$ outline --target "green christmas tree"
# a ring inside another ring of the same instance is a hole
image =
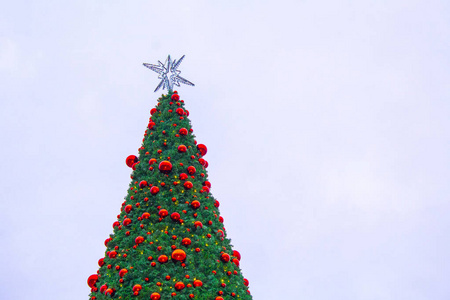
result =
[[[168,93],[159,98],[156,107],[150,110],[150,118],[138,156],[130,155],[126,160],[126,164],[132,168],[131,181],[126,198],[122,205],[117,221],[113,223],[113,233],[105,240],[106,250],[105,257],[100,259],[97,274],[89,277],[88,284],[91,288],[90,299],[152,299],[192,299],[207,300],[240,299],[247,300],[252,299],[248,287],[248,281],[243,276],[239,267],[240,255],[238,251],[232,249],[219,210],[219,203],[210,192],[211,184],[206,170],[208,163],[203,157],[208,150],[204,144],[197,144],[184,102],[176,91],[172,91],[172,81],[165,76],[158,87],[164,86],[169,89]],[[171,62],[169,56],[169,71]]]

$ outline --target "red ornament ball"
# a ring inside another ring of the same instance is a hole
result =
[[[203,157],[207,152],[207,147],[203,144],[199,144],[198,143],[197,148],[200,152]]]
[[[152,188],[151,186],[150,192],[152,195],[156,195],[159,191],[159,188],[157,186],[153,186]]]
[[[181,282],[177,282],[175,285],[175,289],[180,290],[184,289],[185,288],[185,284],[184,283],[180,281]]]
[[[177,152],[184,153],[187,151],[187,147],[184,145],[179,145],[177,149],[179,151]]]
[[[186,257],[186,255],[185,251],[184,251],[180,249],[175,249],[177,250],[173,251],[172,255],[172,259],[179,261],[183,261]]]
[[[205,181],[204,180],[203,185],[208,187],[211,188],[211,183],[209,181]]]
[[[123,225],[126,226],[130,225],[132,221],[130,220],[132,219],[126,218],[125,220],[124,218]]]
[[[184,184],[185,189],[191,189],[193,186],[192,182],[188,181],[187,180]]]
[[[127,213],[131,213],[130,212],[132,209],[133,208],[132,205],[127,205],[125,208],[125,212]]]
[[[122,279],[123,275],[124,277],[127,272],[128,274],[128,270],[124,268],[125,269],[122,269],[119,271],[119,275]]]
[[[240,262],[241,258],[241,255],[240,254],[237,250],[233,250],[233,256],[235,256]]]
[[[168,212],[166,209],[161,209],[158,214],[159,214],[160,217],[163,218],[167,216],[168,216],[169,213]]]
[[[138,291],[142,290],[142,286],[139,284],[137,284],[133,286],[133,292],[137,292],[135,291],[140,292]]]
[[[153,115],[156,111],[157,113],[157,109],[156,108],[152,108],[150,111],[151,115]]]
[[[203,225],[200,221],[196,221],[195,220],[194,225],[197,229],[198,227],[202,228],[203,226]]]
[[[193,284],[195,288],[196,287],[201,287],[203,284],[201,280],[194,280]]]
[[[224,300],[224,298],[219,296],[218,296],[214,299],[217,300]]]
[[[220,258],[222,258],[220,259],[224,262],[228,262],[230,259],[230,255],[226,253],[222,253]]]
[[[196,170],[194,166],[190,166],[187,168],[187,172],[192,175],[193,174],[195,174]]]
[[[163,161],[159,164],[159,168],[160,172],[168,174],[166,173],[169,173],[172,169],[172,164],[168,161]]]
[[[238,259],[235,258],[231,261],[238,267],[239,267],[240,263]]]
[[[98,264],[101,268],[105,263],[104,262],[104,258],[100,258],[102,259],[99,259]]]
[[[184,173],[181,173],[179,177],[181,179],[179,180],[184,180],[188,178],[188,175]]]
[[[148,219],[150,216],[151,215],[147,212],[145,212],[143,213],[141,218],[144,219]]]
[[[200,206],[200,202],[197,200],[193,200],[195,201],[192,201],[191,205],[194,209],[198,209]]]
[[[179,213],[177,212],[175,212],[171,214],[171,219],[175,221],[181,220],[180,219],[181,217]]]
[[[177,108],[176,111],[176,113],[180,115],[180,116],[184,114],[184,110],[181,108]]]
[[[178,101],[180,99],[179,95],[174,93],[171,97],[171,100],[176,101]]]
[[[149,165],[151,165],[157,162],[158,161],[154,158],[151,158],[149,161]]]
[[[160,300],[161,297],[159,293],[155,292],[151,294],[150,299],[153,300]]]
[[[110,288],[106,290],[104,294],[107,295],[113,296],[115,292],[115,289],[112,289]]]
[[[89,277],[87,281],[88,286],[91,288],[95,287],[96,284],[98,280],[98,276],[99,275],[95,274],[90,276]]]
[[[188,130],[186,128],[182,128],[179,130],[179,134],[182,135],[187,135],[188,134]]]
[[[168,261],[168,257],[166,255],[162,255],[158,257],[158,261],[161,263],[166,263]]]
[[[183,238],[183,239],[181,243],[185,246],[187,246],[191,244],[191,240],[188,238]]]
[[[142,188],[146,187],[148,185],[147,181],[143,180],[139,183],[139,187]]]
[[[133,164],[137,162],[138,160],[138,158],[134,155],[129,155],[126,159],[126,165],[131,168]]]
[[[214,206],[217,207],[219,207],[220,206],[220,202],[217,200],[215,200]]]
[[[140,236],[138,236],[137,238],[136,236],[135,242],[136,244],[140,244],[144,242],[144,237]]]
[[[245,278],[243,280],[245,286],[248,286],[249,285],[249,281]]]

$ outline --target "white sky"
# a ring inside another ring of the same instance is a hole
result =
[[[332,300],[431,300],[450,299],[450,221],[449,216],[450,144],[450,1],[141,1],[84,1],[6,1],[0,12],[0,156],[0,220],[0,300],[88,299],[87,277],[96,272],[98,259],[104,255],[104,241],[110,233],[130,180],[125,157],[138,152],[150,111],[161,93],[152,93],[158,83],[157,74],[143,67],[142,62],[155,63],[170,54],[175,59],[186,53],[180,74],[197,85],[177,89],[186,103],[198,142],[208,145],[209,176],[214,196],[219,199],[229,238],[242,255],[241,265],[255,300],[284,299]]]

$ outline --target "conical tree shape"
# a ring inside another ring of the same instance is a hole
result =
[[[90,299],[163,299],[195,299],[204,300],[239,299],[248,300],[252,298],[248,289],[248,281],[244,279],[239,267],[240,253],[233,250],[225,230],[219,211],[219,203],[210,192],[211,185],[208,179],[206,168],[208,164],[202,157],[206,152],[205,145],[197,145],[184,103],[176,92],[170,91],[159,99],[156,107],[151,110],[151,116],[139,153],[139,157],[129,156],[126,162],[133,169],[131,184],[117,220],[113,225],[113,234],[105,241],[106,249],[105,257],[100,259],[97,274],[89,277],[88,283],[91,287]]]

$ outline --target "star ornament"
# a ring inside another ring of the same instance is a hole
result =
[[[195,86],[193,83],[178,75],[182,72],[178,70],[178,68],[185,56],[184,54],[178,61],[174,60],[172,61],[169,54],[164,64],[160,61],[158,61],[158,65],[143,63],[144,66],[159,74],[158,78],[162,80],[160,82],[154,92],[158,91],[160,88],[169,90],[173,90],[173,85],[180,86],[180,83],[187,84],[185,85]]]

